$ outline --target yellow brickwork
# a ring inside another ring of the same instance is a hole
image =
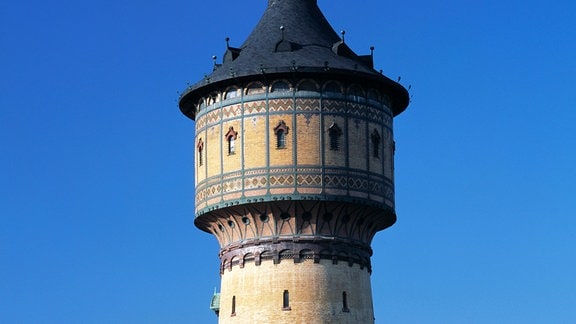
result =
[[[270,166],[276,166],[293,165],[293,155],[294,145],[292,139],[294,135],[292,124],[292,114],[281,114],[279,115],[274,115],[270,116],[270,133],[271,139],[269,143],[270,161]],[[289,128],[288,133],[286,136],[286,144],[284,148],[277,148],[277,142],[275,134],[273,129],[278,125],[280,121],[284,121]]]
[[[221,140],[223,143],[222,147],[223,163],[223,173],[228,173],[233,171],[237,171],[241,170],[242,166],[242,147],[243,139],[241,125],[241,119],[238,119],[224,123],[223,131],[224,133],[222,136]],[[225,136],[229,130],[231,126],[234,131],[239,134],[235,140],[235,150],[232,154],[228,152],[229,148],[228,147],[229,143]]]
[[[275,323],[305,324],[374,323],[370,276],[366,268],[362,269],[357,265],[349,266],[345,261],[334,264],[328,260],[320,260],[320,263],[313,263],[312,259],[301,263],[295,263],[291,260],[282,260],[278,265],[270,261],[263,261],[259,267],[252,263],[247,263],[244,268],[235,267],[230,271],[226,269],[222,277],[219,324],[237,323],[251,324],[260,323],[264,324]],[[289,291],[289,309],[283,309],[283,291]],[[343,307],[343,293],[346,293],[348,312]],[[232,301],[235,295],[235,313],[232,315]]]
[[[346,167],[346,157],[345,150],[347,144],[345,138],[345,119],[339,116],[331,116],[329,115],[324,117],[324,125],[323,134],[326,142],[323,146],[325,157],[325,162],[326,166]],[[340,146],[339,150],[331,150],[329,142],[328,129],[333,123],[337,124],[341,129],[343,133],[340,137]]]
[[[196,138],[194,146],[195,166],[196,167],[195,174],[195,185],[197,186],[199,181],[201,181],[206,178],[206,148],[205,144],[206,138],[206,132],[196,132]],[[199,152],[197,146],[201,139],[204,144],[204,148],[202,152],[202,164],[200,162]]]
[[[266,128],[266,117],[259,115],[257,116],[249,116],[244,119],[244,132],[242,133],[245,153],[244,157],[244,164],[246,169],[257,168],[262,168],[266,167],[266,142],[270,132]]]
[[[297,99],[296,105],[291,97],[266,100],[250,95],[250,101],[228,105],[208,112],[199,119],[195,145],[197,197],[196,211],[231,202],[252,199],[254,203],[269,195],[280,200],[290,200],[296,194],[322,194],[346,196],[383,202],[383,192],[370,192],[370,186],[361,184],[361,178],[371,174],[384,174],[392,178],[393,146],[392,133],[385,128],[387,120],[366,121],[374,112],[373,108],[357,104],[352,105],[342,100],[332,100],[320,111],[320,99]],[[351,266],[343,260],[334,265],[331,260],[321,259],[316,264],[310,258],[298,263],[291,259],[283,259],[277,265],[267,258],[258,266],[252,261],[240,266],[237,259],[223,260],[224,264],[234,264],[231,271],[225,265],[222,276],[219,323],[374,323],[369,270],[355,263]],[[227,212],[211,220],[208,228],[217,237],[222,249],[228,249],[232,244],[250,239],[278,236],[288,237],[292,235],[315,235],[317,220],[307,226],[296,229],[294,212],[290,209],[290,219],[281,221],[267,210],[269,221],[260,211],[242,212],[228,208]],[[278,148],[274,130],[282,121],[288,129],[284,148]],[[329,128],[335,125],[341,132],[336,150],[330,148]],[[379,158],[373,156],[372,134],[376,129],[380,137]],[[330,234],[340,238],[361,233],[351,232],[347,224]],[[237,133],[234,153],[230,155],[227,135]],[[199,165],[197,145],[201,137],[204,144],[203,165]],[[289,296],[289,307],[283,308],[285,290]],[[294,113],[294,106],[307,112]],[[249,223],[244,223],[244,217],[248,217]],[[393,201],[387,201],[388,205],[393,206]]]
[[[299,115],[297,118],[297,161],[298,165],[319,165],[321,162],[320,135],[321,137],[320,123],[320,119],[318,115],[313,115],[307,119],[305,116]]]
[[[350,120],[348,129],[349,143],[348,147],[349,151],[349,165],[351,169],[365,170],[367,163],[366,158],[369,145],[366,140],[366,121],[359,121],[356,123],[352,120]]]
[[[206,152],[207,173],[207,177],[217,176],[221,174],[221,165],[222,139],[223,135],[221,131],[221,125],[213,126],[208,128],[207,132],[205,148]]]

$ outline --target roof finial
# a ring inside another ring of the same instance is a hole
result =
[[[213,71],[214,71],[220,66],[217,63],[217,56],[215,55],[212,56],[213,64]]]
[[[375,47],[373,46],[370,47],[371,54],[369,54],[373,57]]]
[[[225,38],[227,48],[231,47],[229,45],[230,38],[228,37]]]
[[[345,30],[341,30],[341,37],[343,44],[345,41],[345,32],[346,34]]]
[[[282,24],[282,26],[280,26],[281,34],[281,39],[283,42],[284,38],[284,34],[285,28]]]

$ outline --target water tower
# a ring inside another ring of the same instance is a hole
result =
[[[394,224],[396,218],[394,202],[394,158],[393,117],[405,110],[410,100],[406,89],[374,69],[372,49],[365,55],[358,55],[346,44],[344,32],[336,33],[319,9],[315,0],[270,0],[262,18],[245,42],[240,47],[232,47],[229,40],[221,64],[215,61],[213,72],[184,92],[179,101],[180,110],[195,122],[195,226],[215,236],[220,244],[221,291],[211,306],[219,313],[219,323],[374,323],[370,278],[371,272],[371,241],[376,233]]]

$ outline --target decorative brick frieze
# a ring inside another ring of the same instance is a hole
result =
[[[301,263],[310,260],[317,264],[322,260],[329,260],[333,265],[342,262],[349,266],[358,265],[370,273],[372,272],[370,259],[372,252],[371,247],[344,239],[336,238],[300,237],[297,238],[281,238],[275,241],[263,239],[242,242],[242,244],[228,247],[220,251],[220,270],[222,274],[225,271],[232,271],[234,267],[243,268],[246,263],[252,262],[258,266],[265,262],[272,262],[276,264],[283,262]]]

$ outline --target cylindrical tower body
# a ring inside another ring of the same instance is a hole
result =
[[[227,48],[222,66],[216,66],[213,74],[184,93],[180,101],[181,110],[196,121],[195,145],[196,227],[215,235],[220,245],[221,273],[222,278],[219,311],[219,323],[372,323],[374,318],[370,279],[371,241],[376,232],[395,223],[393,169],[394,145],[392,127],[392,118],[405,109],[408,101],[404,88],[372,69],[372,56],[356,56],[329,26],[313,0],[270,0],[268,8],[259,24],[241,48]]]

